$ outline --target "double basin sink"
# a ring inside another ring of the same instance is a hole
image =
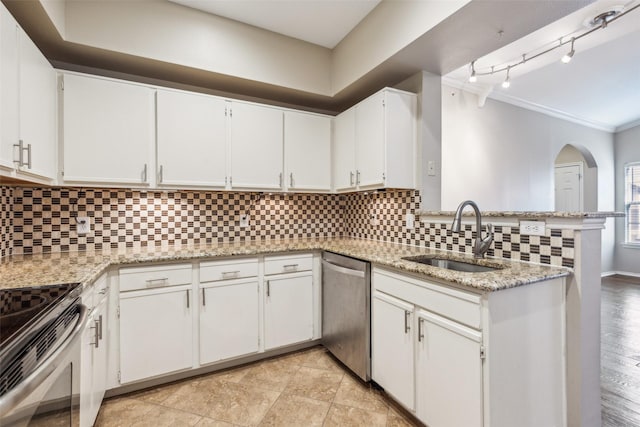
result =
[[[494,267],[465,262],[425,255],[421,255],[419,256],[414,256],[404,257],[401,259],[408,261],[428,265],[435,267],[461,272],[475,273],[496,271],[502,269],[501,267]]]

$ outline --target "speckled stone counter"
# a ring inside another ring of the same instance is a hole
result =
[[[609,212],[605,211],[599,212],[572,212],[550,211],[482,211],[480,215],[484,218],[498,217],[509,218],[514,217],[522,219],[532,218],[533,219],[554,218],[558,219],[562,218],[577,219],[596,218],[625,217],[624,213],[620,212]],[[437,216],[454,217],[455,211],[434,211],[418,210],[415,215],[422,216]],[[463,212],[463,216],[475,216],[473,211],[468,209]]]
[[[7,257],[0,264],[0,289],[18,288],[51,284],[78,282],[89,285],[110,267],[157,262],[186,261],[219,257],[259,255],[320,250],[326,250],[368,261],[374,265],[388,267],[425,276],[425,279],[432,278],[446,281],[483,292],[496,291],[569,275],[572,271],[566,268],[538,265],[502,259],[489,258],[475,261],[471,255],[367,240],[351,239],[301,239],[297,240],[278,240],[185,247],[149,247],[141,249],[104,253],[77,252]],[[490,272],[474,273],[458,272],[404,260],[401,258],[416,255],[429,255],[475,263],[501,269]]]

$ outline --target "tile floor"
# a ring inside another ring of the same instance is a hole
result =
[[[322,347],[318,347],[237,368],[194,378],[110,399],[104,401],[97,418],[96,427],[125,426],[214,426],[218,427],[231,426],[387,426],[391,427],[416,426],[415,422],[402,415],[380,391],[372,389],[350,374]]]

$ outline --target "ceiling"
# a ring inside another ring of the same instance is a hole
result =
[[[381,0],[353,0],[349,1],[335,0],[244,0],[240,1],[224,0],[169,0],[169,1],[281,34],[332,49],[372,10],[379,4]]]
[[[592,0],[472,0],[433,26],[427,29],[411,42],[405,43],[375,64],[367,66],[361,76],[332,95],[312,93],[290,87],[155,59],[80,42],[71,42],[61,37],[39,0],[1,0],[50,61],[59,68],[139,81],[179,88],[332,114],[342,111],[385,86],[393,86],[423,70],[442,76],[457,69],[465,70],[471,60],[490,54],[590,4]],[[312,27],[310,22],[323,23],[321,43],[332,44],[341,39],[351,26],[356,26],[337,47],[329,51],[333,67],[338,61],[335,54],[366,20],[371,25],[371,16],[375,17],[373,28],[381,38],[373,46],[368,38],[355,43],[356,50],[364,43],[367,49],[374,49],[397,36],[404,22],[388,22],[382,11],[396,6],[396,0],[369,1],[347,0],[318,1],[314,0],[215,1],[171,0],[183,4],[218,7],[218,13],[230,13],[231,8],[236,10],[233,19],[279,32],[290,31],[286,28]],[[278,11],[285,4],[289,5],[284,9],[315,8],[316,12],[303,14]],[[120,22],[103,22],[104,26],[112,26],[114,35],[119,32]],[[419,23],[431,17],[421,16],[410,17]],[[307,38],[318,30],[290,37]],[[434,4],[446,4],[445,0],[440,1],[430,0]],[[129,20],[142,19],[146,17],[129,16]],[[309,43],[309,48],[326,49]],[[248,22],[259,17],[267,21]],[[343,19],[342,15],[350,15],[350,19]],[[79,2],[87,0],[65,0]]]
[[[571,14],[517,41],[478,59],[475,64],[477,73],[490,71],[492,65],[498,68],[518,62],[524,53],[530,56],[545,49],[559,44],[559,39],[568,40],[588,30],[584,23],[606,10],[623,5],[628,14],[609,24],[606,29],[599,29],[575,42],[575,54],[569,64],[563,64],[559,59],[571,49],[569,44],[515,68],[510,73],[511,86],[506,90],[500,86],[506,76],[505,72],[479,77],[477,84],[468,83],[469,63],[444,76],[444,82],[492,98],[522,106],[610,132],[618,131],[640,124],[640,7],[631,11],[634,6],[640,5],[640,1],[636,0],[626,2],[601,0]]]

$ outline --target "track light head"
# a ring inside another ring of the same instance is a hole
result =
[[[574,45],[575,39],[576,38],[572,38],[571,41],[571,50],[567,53],[561,58],[561,62],[566,64],[570,62],[575,53]]]
[[[505,80],[501,83],[502,88],[506,89],[510,87],[511,83],[510,82],[510,67],[511,69],[510,65],[507,69],[507,72]]]
[[[475,61],[475,60],[470,63],[471,73],[468,80],[471,83],[475,83],[477,82],[477,78],[474,63],[475,65]]]

